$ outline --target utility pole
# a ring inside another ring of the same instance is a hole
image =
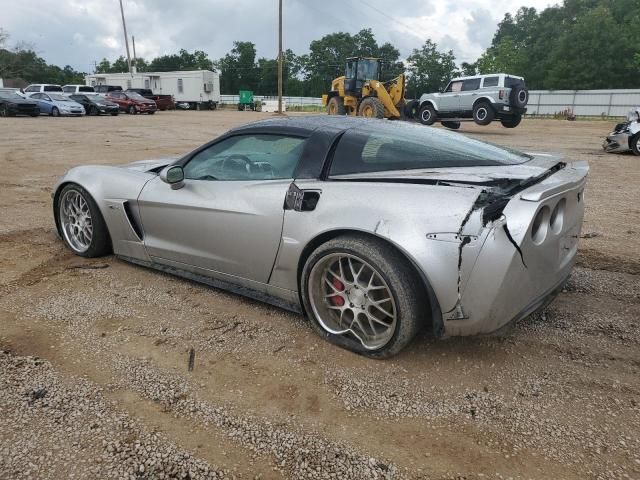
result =
[[[123,7],[122,0],[119,0],[120,7],[122,19],[124,34],[126,48],[128,64],[128,68],[130,75],[132,71],[132,65],[129,47],[128,38],[124,13]]]
[[[133,55],[133,64],[132,71],[135,73],[137,73],[137,60],[135,44],[135,36],[132,35],[132,39]]]
[[[283,61],[282,38],[282,20],[283,0],[279,0],[279,44],[278,67],[278,114],[283,114],[282,107],[283,80]]]

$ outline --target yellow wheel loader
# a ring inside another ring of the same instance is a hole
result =
[[[385,83],[379,81],[380,59],[376,58],[354,57],[347,59],[345,71],[345,75],[334,79],[329,93],[322,96],[323,104],[327,109],[328,115],[347,115],[377,118],[387,118],[396,119],[402,117],[404,110],[405,78],[404,73]]]

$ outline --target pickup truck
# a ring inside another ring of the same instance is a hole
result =
[[[175,109],[175,103],[174,99],[172,95],[158,95],[153,93],[151,89],[135,88],[130,88],[125,91],[128,92],[134,92],[150,100],[154,100],[157,106],[158,110],[171,110]]]

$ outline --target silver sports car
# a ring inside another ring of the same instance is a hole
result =
[[[123,260],[162,270],[306,314],[319,335],[343,347],[380,359],[397,353],[423,328],[429,328],[437,337],[491,333],[547,304],[562,287],[574,264],[583,216],[583,193],[589,166],[584,162],[568,164],[553,156],[521,153],[434,128],[389,121],[341,117],[310,116],[266,120],[236,128],[178,159],[141,161],[122,166],[84,166],[71,169],[57,184],[53,197],[55,224],[66,245],[78,255],[92,257],[113,253]]]

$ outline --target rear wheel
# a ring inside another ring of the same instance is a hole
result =
[[[378,98],[374,97],[367,97],[361,101],[358,111],[358,115],[362,117],[384,119],[384,105]]]
[[[514,115],[514,116],[501,120],[501,124],[506,128],[514,128],[518,126],[521,123],[522,117],[521,115]]]
[[[9,116],[8,111],[8,107],[5,105],[0,105],[0,117],[7,117]]]
[[[487,125],[491,123],[494,117],[494,112],[492,106],[487,102],[479,102],[474,106],[473,111],[473,118],[476,124],[481,125]]]
[[[630,147],[633,153],[640,156],[640,133],[636,133],[635,136],[630,139]]]
[[[69,184],[61,191],[56,209],[61,234],[65,243],[75,254],[86,257],[98,257],[108,254],[111,249],[110,239],[106,225],[98,207],[88,192],[77,184]]]
[[[461,122],[457,121],[443,121],[441,122],[442,126],[443,126],[447,128],[456,130],[460,128],[461,124]]]
[[[434,108],[430,104],[426,104],[420,108],[419,113],[418,120],[424,125],[432,125],[436,120],[437,114]]]
[[[113,116],[118,116],[119,113],[118,112],[114,112],[110,114]]]
[[[344,104],[344,100],[340,97],[334,96],[329,101],[327,105],[327,113],[330,115],[346,115],[346,110]]]
[[[407,260],[399,253],[378,239],[357,235],[337,237],[318,247],[308,258],[302,272],[301,289],[304,306],[314,328],[323,338],[342,347],[373,358],[386,358],[396,354],[412,340],[421,326],[426,310],[419,286],[420,280]]]
[[[60,115],[60,113],[57,107],[53,107],[51,113],[52,116],[55,117],[59,117]]]

